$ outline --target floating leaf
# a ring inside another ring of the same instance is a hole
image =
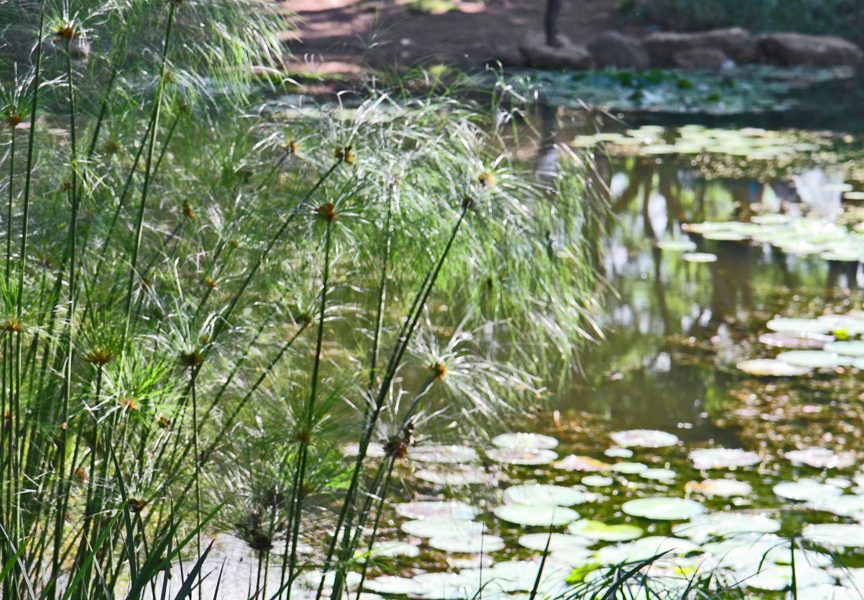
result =
[[[658,448],[674,446],[680,441],[678,437],[673,434],[664,431],[643,429],[638,429],[615,432],[610,434],[610,438],[618,445],[625,448],[633,447],[652,448]]]
[[[576,455],[569,455],[554,465],[558,469],[569,471],[594,472],[604,472],[611,470],[611,465],[602,461],[593,458],[588,456]]]
[[[738,369],[750,375],[762,377],[795,377],[805,375],[811,372],[809,368],[793,365],[786,362],[774,359],[753,359],[740,362],[736,365]]]
[[[428,541],[430,547],[449,553],[461,553],[470,554],[492,552],[503,550],[505,546],[504,540],[499,536],[478,534],[466,532],[443,535],[432,536]]]
[[[467,520],[471,520],[479,514],[479,509],[460,501],[419,501],[400,504],[396,505],[396,512],[401,516],[410,519],[443,518]]]
[[[473,462],[478,459],[477,452],[472,448],[464,446],[454,445],[428,445],[424,446],[418,446],[409,448],[408,455],[409,459],[421,462],[445,464],[459,464]]]
[[[812,479],[801,479],[797,481],[791,481],[779,483],[773,487],[773,491],[776,495],[785,499],[797,501],[810,501],[819,499],[828,496],[838,496],[842,494],[842,490],[834,486],[816,481]]]
[[[593,520],[581,520],[571,523],[568,527],[568,532],[574,535],[584,537],[595,540],[608,542],[625,541],[636,539],[642,536],[643,530],[639,527],[635,525],[625,524],[619,524],[609,525],[599,521]]]
[[[740,496],[740,497],[749,496],[753,491],[752,487],[749,483],[732,479],[707,479],[700,482],[692,481],[688,482],[685,486],[686,493],[699,493],[711,497],[722,497],[726,498]]]
[[[811,447],[803,449],[786,452],[784,456],[795,465],[805,465],[820,469],[844,469],[855,465],[857,461],[853,452],[842,452],[836,453],[830,449],[818,447]]]
[[[809,369],[818,369],[835,368],[846,363],[839,355],[829,352],[814,350],[795,350],[783,352],[777,355],[776,359],[796,367],[801,367]]]
[[[565,525],[579,518],[579,514],[571,509],[551,504],[538,504],[532,505],[515,504],[498,506],[493,512],[499,519],[513,524],[525,526],[541,526],[545,527]]]
[[[570,506],[587,501],[585,493],[575,489],[561,486],[541,484],[526,484],[507,488],[504,493],[504,501],[510,504],[540,505],[547,504],[562,506]]]
[[[494,448],[486,451],[486,455],[491,459],[497,462],[505,464],[528,466],[546,464],[550,463],[558,458],[557,453],[551,450],[545,449],[519,448]]]
[[[500,448],[521,449],[545,449],[550,450],[556,448],[559,442],[554,437],[532,433],[518,432],[520,433],[507,433],[499,435],[493,438],[492,442],[495,446]]]
[[[829,523],[825,524],[811,524],[804,527],[802,533],[804,539],[820,545],[828,547],[851,548],[864,548],[864,525],[856,524],[842,524]]]
[[[627,515],[656,520],[687,520],[695,516],[707,512],[704,506],[693,500],[670,497],[650,497],[632,500],[622,504],[622,511]]]
[[[425,538],[430,538],[437,535],[453,535],[459,532],[465,532],[474,535],[482,534],[485,530],[484,523],[463,519],[457,519],[445,517],[432,517],[430,518],[406,521],[399,527],[402,531],[410,535]]]
[[[697,449],[690,452],[689,457],[697,470],[724,469],[730,469],[753,466],[761,462],[760,457],[754,452],[737,449],[717,448],[710,448],[708,449]]]
[[[570,534],[554,533],[534,533],[532,534],[523,534],[518,541],[520,545],[529,549],[539,551],[543,551],[546,547],[548,542],[549,552],[581,551],[594,542],[583,537],[575,536]]]
[[[711,253],[689,252],[683,254],[682,257],[685,261],[693,263],[712,263],[717,261],[718,259],[717,255]]]

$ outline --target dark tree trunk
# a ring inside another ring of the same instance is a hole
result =
[[[559,36],[558,21],[562,5],[562,0],[547,0],[544,22],[546,41],[547,45],[554,47],[560,47],[561,43]]]

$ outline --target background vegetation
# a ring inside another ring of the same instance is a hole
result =
[[[863,39],[860,25],[864,20],[864,4],[853,0],[625,0],[621,7],[623,12],[637,19],[665,29],[677,31],[702,30],[721,27],[740,26],[757,32],[788,31],[817,34],[838,35],[860,43]]]
[[[433,96],[410,99],[370,89],[370,99],[353,108],[280,102],[280,36],[291,20],[268,2],[229,0],[130,2],[3,3],[2,113],[3,274],[0,278],[0,446],[0,584],[3,598],[188,597],[200,581],[212,532],[227,531],[245,541],[260,563],[249,594],[279,598],[310,568],[331,572],[312,591],[339,596],[357,549],[372,544],[393,469],[417,438],[441,437],[435,418],[459,423],[448,435],[482,435],[488,419],[508,419],[542,395],[548,376],[574,364],[581,342],[597,333],[593,324],[596,248],[605,204],[588,199],[589,163],[569,154],[559,175],[542,184],[513,160],[500,132],[519,118],[496,97],[485,107]],[[366,454],[380,442],[386,457],[370,465]],[[347,457],[342,446],[353,440],[358,450]],[[168,572],[182,575],[169,590]],[[278,590],[265,586],[278,573]]]

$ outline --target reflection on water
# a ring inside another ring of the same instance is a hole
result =
[[[790,304],[816,300],[823,304],[856,297],[863,280],[859,262],[832,262],[816,256],[788,254],[768,244],[734,241],[711,241],[685,231],[688,223],[744,219],[757,211],[804,213],[835,219],[840,216],[844,175],[840,171],[811,164],[778,177],[705,177],[705,158],[662,156],[607,156],[597,153],[598,169],[610,189],[611,210],[603,269],[611,285],[604,324],[608,338],[589,352],[584,364],[585,387],[561,401],[569,407],[606,415],[614,427],[648,427],[678,431],[685,440],[714,440],[722,444],[741,445],[734,430],[719,427],[714,416],[723,410],[730,388],[741,376],[733,371],[735,363],[745,357],[739,341],[763,325],[772,315],[788,312]],[[680,252],[663,251],[655,245],[660,239],[691,240],[697,252],[716,254],[716,263],[687,263]],[[538,170],[554,164],[550,143],[540,154]]]

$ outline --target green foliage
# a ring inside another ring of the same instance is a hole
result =
[[[793,31],[805,33],[839,35],[855,41],[862,41],[860,24],[864,19],[864,5],[855,0],[632,0],[628,0],[620,5],[623,12],[637,19],[674,31],[702,30],[722,27],[739,26],[756,31]]]
[[[475,435],[487,420],[512,414],[541,391],[546,381],[575,362],[582,342],[595,333],[592,298],[602,202],[591,200],[584,157],[567,156],[558,175],[543,184],[510,159],[511,151],[478,106],[441,97],[407,98],[370,90],[370,100],[352,108],[290,104],[270,99],[252,67],[279,68],[277,33],[291,25],[271,6],[250,1],[192,0],[186,2],[44,5],[45,12],[3,3],[0,16],[19,41],[0,69],[3,84],[2,247],[0,287],[0,454],[1,597],[67,598],[163,597],[156,581],[184,555],[196,561],[166,597],[189,596],[209,552],[202,535],[227,530],[260,556],[260,569],[277,569],[284,584],[310,565],[298,546],[312,544],[331,566],[343,568],[381,512],[369,499],[386,497],[392,468],[415,430],[432,433],[431,419],[442,413]],[[390,445],[387,459],[371,465],[364,455],[371,441]],[[341,447],[352,440],[361,447],[359,458],[347,458]]]

